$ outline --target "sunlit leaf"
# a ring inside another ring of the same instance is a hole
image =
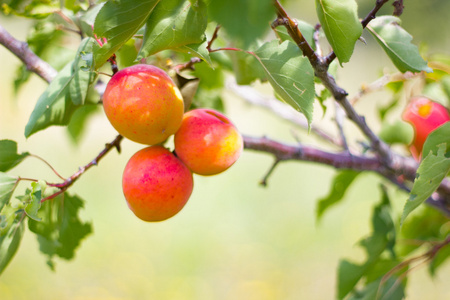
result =
[[[158,52],[165,49],[174,49],[185,45],[202,43],[204,40],[204,34],[207,24],[206,5],[200,0],[196,1],[197,5],[192,5],[190,1],[170,0],[163,0],[155,8],[148,19],[145,29],[143,44],[138,55],[138,60]]]
[[[286,41],[280,44],[275,40],[264,44],[253,54],[261,64],[265,72],[270,83],[279,97],[298,111],[302,112],[306,117],[310,125],[312,121],[313,105],[315,95],[314,84],[314,72],[312,67],[307,58],[303,56],[297,45],[289,41]]]
[[[437,153],[430,152],[422,161],[419,166],[415,180],[409,198],[406,202],[401,219],[401,223],[403,223],[408,215],[432,195],[432,194],[438,187],[450,170],[450,158],[445,157],[446,149],[447,148],[446,143],[438,145]]]
[[[417,46],[411,43],[413,37],[399,25],[401,22],[399,18],[392,16],[379,16],[370,22],[367,28],[368,28],[371,33],[382,47],[399,71],[404,72],[410,71],[413,72],[419,72],[421,71],[432,72],[432,70],[423,59],[420,55]]]
[[[96,17],[94,25],[94,32],[98,39],[102,41],[102,45],[98,44],[94,44],[94,53],[95,69],[100,68],[111,56],[115,52],[133,36],[145,23],[155,6],[158,4],[159,0],[144,0],[140,1],[128,0],[115,0],[106,2],[101,8]],[[101,40],[106,39],[106,43]]]
[[[360,37],[362,33],[362,26],[359,20],[357,12],[357,4],[355,0],[316,0],[316,7],[317,15],[326,37],[338,59],[341,65],[344,63],[349,61],[352,55],[356,42]]]

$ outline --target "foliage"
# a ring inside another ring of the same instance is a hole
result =
[[[322,220],[327,212],[341,202],[360,174],[374,172],[384,179],[381,202],[374,207],[371,223],[373,232],[359,242],[367,256],[360,264],[346,258],[340,261],[337,272],[337,299],[401,299],[405,297],[410,254],[420,251],[419,247],[407,247],[398,240],[399,236],[422,241],[435,251],[425,252],[432,275],[450,255],[448,235],[443,234],[450,208],[448,174],[450,170],[448,123],[432,133],[424,146],[424,158],[417,163],[405,149],[411,140],[409,126],[399,119],[398,109],[405,106],[405,99],[411,96],[407,86],[414,80],[420,81],[420,92],[446,104],[450,104],[450,58],[446,56],[431,56],[425,60],[406,29],[401,27],[401,16],[378,15],[378,7],[389,1],[376,1],[376,8],[360,23],[356,0],[315,0],[318,25],[291,18],[278,1],[265,0],[231,1],[191,0],[154,0],[136,1],[124,0],[88,1],[22,1],[1,1],[3,14],[32,19],[34,24],[26,38],[30,49],[57,70],[57,74],[38,98],[24,131],[26,138],[52,126],[66,126],[75,144],[80,142],[89,116],[99,111],[103,82],[120,68],[139,63],[155,64],[167,70],[182,91],[188,109],[206,107],[224,110],[223,97],[229,77],[239,84],[250,85],[260,83],[271,88],[275,97],[297,112],[296,119],[307,119],[305,128],[309,134],[324,137],[313,125],[315,100],[326,112],[333,100],[344,109],[348,117],[363,133],[365,140],[361,142],[348,141],[337,113],[334,119],[341,134],[339,138],[327,140],[332,144],[325,152],[315,147],[304,149],[302,143],[289,154],[284,144],[270,148],[263,139],[256,144],[247,139],[246,148],[271,153],[277,160],[267,177],[280,161],[293,159],[313,161],[339,168],[328,194],[317,201],[317,221]],[[41,252],[48,257],[48,266],[55,269],[55,257],[71,260],[80,244],[92,231],[92,225],[80,218],[79,212],[84,206],[84,200],[66,191],[90,166],[94,165],[113,148],[120,150],[120,136],[104,149],[95,159],[68,178],[63,178],[61,183],[17,177],[13,169],[30,156],[29,152],[19,153],[16,141],[0,139],[0,273],[4,271],[19,247],[27,224],[30,232],[36,234]],[[355,46],[366,28],[398,70],[361,90],[360,97],[374,90],[383,90],[392,98],[377,105],[382,130],[374,132],[358,114],[347,99],[347,92],[338,85],[337,66],[330,64],[336,57],[341,67],[351,60]],[[409,193],[401,216],[392,210],[388,191],[395,186]],[[12,80],[17,90],[25,86],[30,74],[31,66],[23,65]],[[69,33],[78,33],[77,48],[63,44]],[[401,146],[401,153],[396,153],[389,145]],[[321,54],[328,46],[333,50],[329,53]],[[424,206],[426,202],[441,210]],[[408,162],[399,166],[393,162]],[[341,149],[337,156],[335,146]]]

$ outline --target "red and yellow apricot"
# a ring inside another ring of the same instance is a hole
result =
[[[402,118],[413,126],[414,130],[414,139],[410,147],[411,152],[415,158],[419,158],[421,154],[423,146],[429,134],[443,124],[450,121],[450,116],[446,107],[425,97],[414,97],[407,106],[402,116]]]
[[[193,190],[193,177],[191,171],[171,152],[167,149],[159,145],[155,145],[143,149],[137,152],[131,157],[126,166],[123,175],[122,184],[123,192],[129,207],[137,217],[145,221],[152,222],[165,220],[177,214],[186,204]]]
[[[176,155],[185,163],[192,172],[202,175],[214,175],[223,172],[236,162],[240,155],[243,149],[243,139],[237,129],[226,116],[217,111],[210,109],[194,109],[184,114],[183,120],[181,126],[174,136],[175,150]]]
[[[108,83],[103,96],[103,103],[105,114],[114,128],[125,137],[136,142],[148,145],[154,145],[162,142],[177,131],[181,123],[184,111],[184,106],[181,94],[177,87],[171,79],[163,70],[151,65],[139,64],[122,69],[113,76]]]

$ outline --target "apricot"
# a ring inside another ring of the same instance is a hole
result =
[[[185,163],[192,172],[202,175],[214,175],[223,172],[236,162],[240,155],[243,149],[243,140],[241,135],[228,118],[219,112],[211,109],[194,109],[184,114],[181,126],[174,136],[175,150],[176,155]]]
[[[177,214],[186,204],[193,190],[193,177],[191,171],[171,152],[167,149],[159,145],[155,145],[143,149],[137,152],[131,157],[126,166],[123,175],[122,184],[123,192],[129,207],[137,217],[145,221],[152,222],[165,220]]]
[[[184,111],[184,106],[182,97],[180,91],[168,75],[162,70],[154,66],[142,64],[138,64],[123,69],[117,72],[109,81],[103,96],[103,106],[107,117],[114,128],[125,137],[136,142],[148,145],[154,145],[162,142],[177,131],[181,123]]]
[[[450,120],[450,116],[446,107],[425,97],[414,97],[407,106],[402,116],[402,118],[413,126],[414,130],[414,139],[410,147],[411,152],[415,158],[419,158],[421,154],[423,146],[429,134],[443,124]]]

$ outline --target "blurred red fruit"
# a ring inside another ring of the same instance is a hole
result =
[[[410,148],[411,152],[416,159],[420,158],[423,146],[429,134],[441,125],[450,120],[450,116],[446,107],[425,97],[414,97],[407,106],[403,114],[402,118],[406,121],[412,124],[415,132],[414,139]]]

